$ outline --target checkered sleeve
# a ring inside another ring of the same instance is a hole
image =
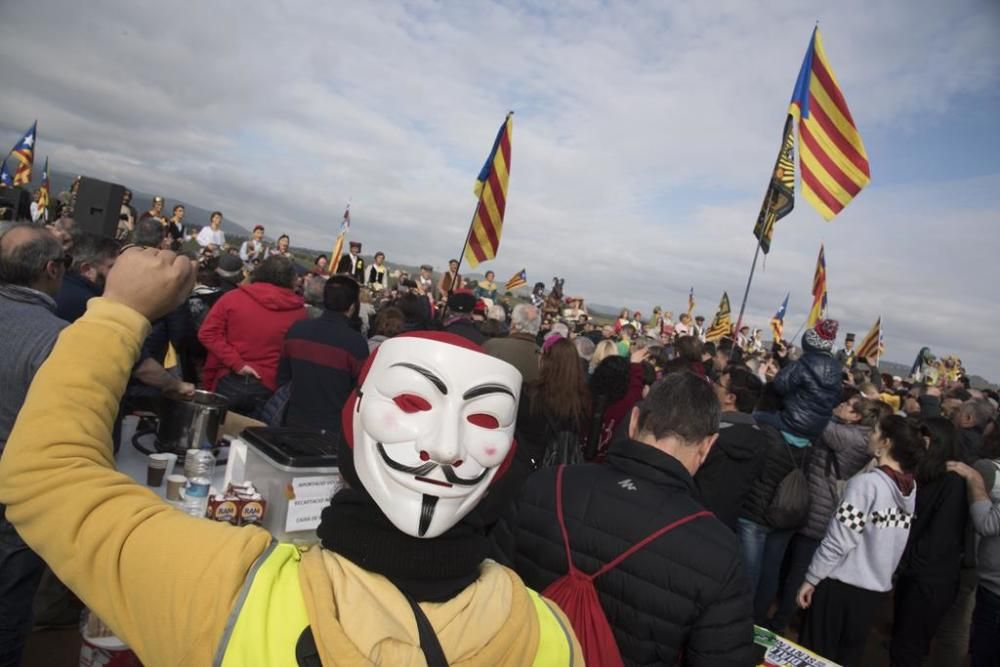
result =
[[[852,478],[847,485],[841,502],[830,521],[823,539],[813,558],[806,575],[806,580],[815,586],[829,575],[859,543],[865,527],[871,519],[871,512],[875,497],[875,490],[872,485],[869,475],[859,475]]]

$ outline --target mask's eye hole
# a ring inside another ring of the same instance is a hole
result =
[[[500,424],[498,419],[492,415],[483,413],[477,413],[468,416],[467,421],[472,424],[481,428],[490,429],[495,429],[499,428]]]
[[[394,403],[405,413],[413,413],[427,411],[431,410],[431,405],[426,399],[414,394],[402,394],[393,398]]]

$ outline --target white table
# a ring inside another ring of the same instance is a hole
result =
[[[116,468],[133,479],[138,483],[149,488],[165,500],[166,484],[166,476],[172,472],[168,471],[159,487],[151,487],[146,485],[147,455],[136,449],[131,442],[138,423],[138,417],[130,415],[123,418],[119,451],[116,456]],[[224,481],[226,466],[216,466],[212,481],[212,488],[219,490],[224,489]],[[155,438],[152,434],[143,438],[141,443],[152,451]],[[183,470],[178,465],[172,473],[177,474],[183,474]],[[179,503],[170,503],[176,505]]]

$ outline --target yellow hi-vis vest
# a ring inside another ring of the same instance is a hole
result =
[[[309,623],[299,581],[299,564],[302,554],[295,545],[273,543],[250,571],[225,628],[213,662],[214,667],[295,667],[297,663],[295,652],[297,642]],[[573,651],[571,633],[549,605],[553,604],[528,588],[539,622],[539,644],[532,665],[539,667],[573,665]]]

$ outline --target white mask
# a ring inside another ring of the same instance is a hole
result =
[[[513,366],[474,349],[472,344],[448,333],[427,333],[387,339],[377,350],[360,387],[345,407],[344,423],[352,425],[347,433],[353,448],[354,465],[360,481],[387,518],[402,532],[421,538],[436,538],[456,524],[478,504],[504,463],[511,457],[522,375]]]

